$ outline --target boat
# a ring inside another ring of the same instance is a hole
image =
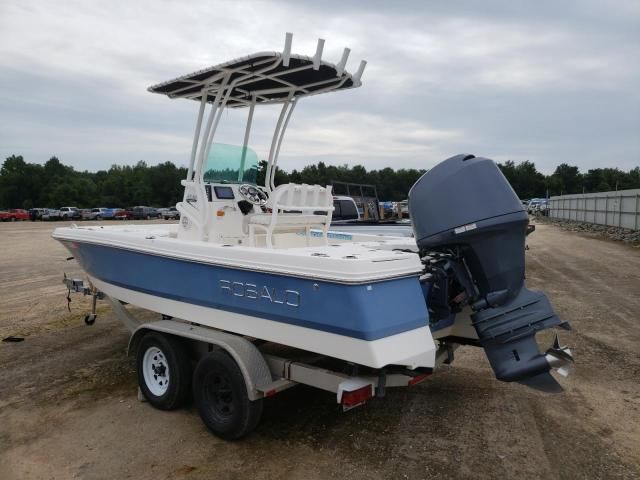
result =
[[[283,50],[257,53],[207,68],[149,87],[151,93],[197,102],[197,117],[182,201],[176,205],[181,221],[171,224],[73,226],[54,229],[53,238],[63,243],[84,270],[94,290],[103,293],[119,305],[128,304],[162,314],[163,322],[178,321],[175,332],[209,329],[244,338],[281,345],[333,359],[383,375],[388,371],[432,372],[443,352],[448,362],[453,359],[453,348],[463,344],[483,347],[498,379],[519,382],[549,390],[559,385],[549,372],[564,369],[573,360],[568,349],[557,342],[546,351],[540,351],[534,335],[545,328],[569,326],[557,317],[544,293],[529,291],[524,284],[524,239],[528,218],[512,188],[491,159],[464,154],[447,159],[422,176],[408,194],[414,236],[383,236],[334,231],[330,228],[333,206],[332,186],[297,184],[275,185],[275,173],[285,133],[297,104],[308,97],[341,92],[360,87],[366,64],[363,60],[353,74],[347,70],[348,48],[336,65],[323,59],[324,40],[319,40],[314,56],[293,54],[291,34],[287,34]],[[258,185],[258,155],[249,147],[255,108],[279,108],[270,144],[263,184]],[[237,146],[213,141],[226,112],[235,115],[247,112],[242,144]],[[157,380],[161,363],[153,363],[164,347],[156,343],[150,360],[145,356],[138,377],[149,374]],[[154,397],[153,388],[142,385],[146,397]],[[167,325],[148,328],[166,331]]]

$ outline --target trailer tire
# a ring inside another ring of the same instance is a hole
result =
[[[184,342],[178,338],[153,331],[148,331],[142,338],[139,343],[136,356],[138,384],[146,400],[154,407],[163,410],[171,410],[182,406],[188,398],[191,388],[191,363]]]
[[[234,440],[242,438],[255,429],[262,415],[263,405],[262,399],[251,401],[248,396],[247,389],[243,374],[234,359],[223,350],[216,350],[202,358],[196,367],[193,378],[193,394],[196,406],[202,420],[210,431],[216,435],[226,440]]]

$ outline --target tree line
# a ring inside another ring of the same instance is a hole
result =
[[[56,157],[51,157],[44,165],[26,162],[22,156],[12,155],[5,160],[0,169],[0,208],[21,208],[75,206],[82,208],[99,207],[125,207],[139,205],[162,207],[174,205],[182,199],[183,189],[180,182],[186,177],[187,169],[168,162],[150,166],[142,161],[133,166],[112,165],[109,169],[95,172],[79,171],[63,163]],[[498,165],[521,199],[573,193],[583,193],[640,188],[640,166],[627,172],[614,168],[591,169],[583,174],[576,165],[560,164],[551,175],[545,175],[538,171],[533,162],[527,161],[518,164],[509,161]],[[376,185],[379,200],[396,201],[405,200],[410,187],[426,170],[385,168],[380,170],[368,170],[363,166],[333,166],[321,162],[288,172],[279,169],[276,173],[275,184],[288,182],[327,185],[334,181]],[[261,160],[258,172],[258,183],[263,185],[267,162]]]
[[[57,208],[63,206],[76,206],[80,208],[103,207],[125,207],[139,205],[160,207],[174,205],[182,198],[183,190],[180,181],[186,177],[187,170],[168,162],[149,167],[143,160],[132,166],[113,165],[109,170],[101,170],[96,172],[78,171],[72,167],[65,165],[56,157],[52,157],[43,165],[26,162],[23,157],[14,155],[6,159],[0,169],[0,208],[28,208],[40,207]]]

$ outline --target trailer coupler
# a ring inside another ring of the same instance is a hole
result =
[[[85,286],[83,279],[72,278],[68,278],[65,273],[63,280],[63,284],[67,287],[67,303],[69,311],[71,311],[70,307],[71,299],[71,293],[80,293],[84,296],[90,295],[92,298],[92,303],[91,312],[84,316],[84,321],[86,325],[93,325],[97,317],[97,300],[105,297],[104,293],[100,291],[89,282],[89,286]]]

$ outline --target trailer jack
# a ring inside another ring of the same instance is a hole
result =
[[[83,279],[72,278],[68,278],[65,273],[63,280],[63,285],[64,283],[68,290],[67,295],[68,308],[71,312],[70,306],[71,300],[71,293],[81,293],[85,296],[90,295],[92,298],[92,303],[91,312],[84,316],[84,323],[89,326],[94,324],[97,317],[97,300],[105,297],[104,293],[100,291],[89,282],[89,286],[85,286]]]

